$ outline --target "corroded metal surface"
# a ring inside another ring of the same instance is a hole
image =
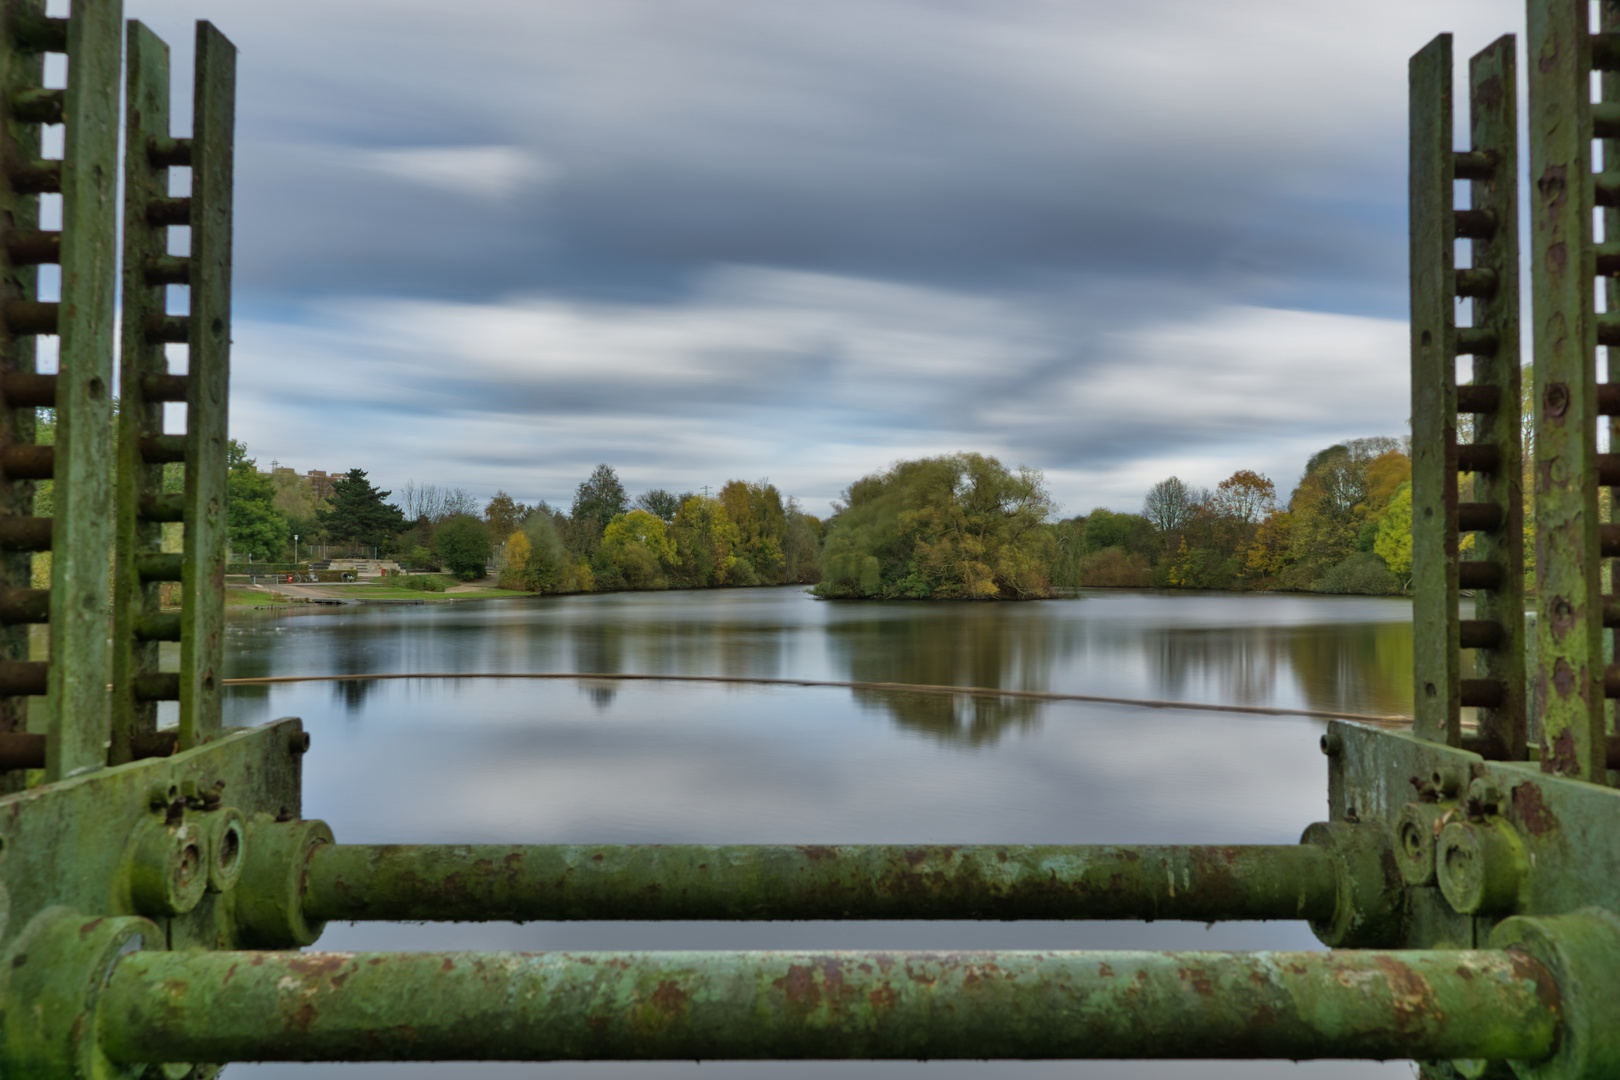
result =
[[[54,475],[54,523],[49,640],[50,654],[46,771],[53,780],[105,766],[110,735],[109,659],[106,647],[109,598],[108,554],[112,547],[112,359],[116,292],[120,65],[122,20],[119,0],[76,0],[67,28],[68,80],[64,102],[64,155],[61,172],[62,211],[60,333],[60,365],[55,396],[57,435]]]
[[[1414,730],[1423,738],[1459,745],[1460,688],[1457,470],[1455,456],[1457,411],[1453,192],[1455,173],[1452,145],[1452,36],[1444,33],[1411,58],[1409,66],[1410,140],[1409,212],[1410,238],[1413,547],[1412,570],[1414,633]]]
[[[7,170],[0,169],[0,264],[0,296],[8,303],[25,303],[37,300],[38,263],[59,261],[60,235],[56,235],[55,251],[40,242],[38,194],[20,189]],[[35,338],[0,322],[0,443],[8,447],[32,444],[37,437],[35,403],[18,401],[13,389],[25,378],[50,380],[50,401],[54,404],[54,377],[35,375],[36,357]],[[21,160],[32,161],[40,157],[40,118],[17,108],[23,97],[42,94],[43,56],[36,51],[10,47],[0,48],[0,102],[4,103],[3,132],[6,143]],[[0,471],[0,524],[14,534],[17,522],[33,519],[36,482],[14,479]],[[31,580],[32,545],[10,544],[0,554],[0,587],[26,588]],[[29,661],[29,627],[25,625],[0,626],[0,663],[21,663]],[[0,7],[0,41],[10,42],[16,34],[18,18],[42,18],[43,0],[29,0]],[[27,724],[27,697],[0,693],[0,731],[21,733]],[[21,787],[21,772],[0,776],[0,792]]]
[[[148,635],[140,632],[160,616],[161,583],[142,576],[140,556],[161,551],[163,526],[142,513],[147,500],[162,492],[163,465],[148,461],[142,444],[163,431],[163,404],[147,395],[148,378],[169,372],[163,344],[145,334],[145,319],[164,312],[167,286],[150,273],[153,261],[167,256],[168,229],[149,225],[145,209],[151,201],[169,194],[169,167],[155,164],[149,149],[154,139],[169,138],[169,58],[167,45],[139,21],[128,24],[126,111],[126,137],[133,150],[125,156],[120,404],[114,579],[112,735],[109,759],[113,765],[133,761],[136,740],[156,729],[157,702],[136,698],[136,679],[158,672],[161,640],[179,640],[177,619],[170,634]]]
[[[1536,417],[1535,507],[1537,576],[1538,698],[1542,704],[1542,768],[1554,774],[1598,782],[1605,781],[1604,656],[1599,554],[1596,355],[1597,335],[1594,288],[1591,87],[1592,66],[1586,0],[1533,0],[1528,7],[1531,265]]]
[[[136,952],[118,962],[101,994],[101,1047],[114,1061],[253,1060],[936,1058],[1283,1057],[1539,1059],[1553,1051],[1559,1030],[1557,990],[1545,968],[1525,954],[1504,951],[1447,952],[1137,953],[1128,952],[896,953],[182,953]]]
[[[188,351],[184,563],[180,687],[180,746],[189,748],[219,736],[224,688],[224,573],[228,543],[226,496],[231,306],[232,205],[234,168],[235,46],[211,24],[201,20],[196,27],[194,95],[194,132],[191,145],[192,193],[190,200],[191,246],[189,272],[191,307],[187,322]]]
[[[337,844],[315,849],[305,876],[304,907],[311,920],[830,919],[1300,919],[1327,922],[1334,914],[1337,886],[1332,857],[1316,846],[948,846],[462,845],[378,846]]]

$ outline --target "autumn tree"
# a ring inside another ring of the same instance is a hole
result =
[[[767,482],[748,483],[733,479],[720,490],[719,499],[739,532],[737,557],[747,559],[753,572],[759,581],[769,584],[780,582],[785,561],[783,545],[787,529],[786,513],[778,490]]]
[[[623,578],[623,587],[634,589],[665,588],[668,583],[664,570],[676,561],[675,549],[667,534],[667,526],[661,518],[645,510],[634,509],[613,518],[605,528],[600,551],[600,558]]]
[[[1218,484],[1213,499],[1213,507],[1219,514],[1230,517],[1246,525],[1256,525],[1276,508],[1276,486],[1269,478],[1250,470],[1239,470]]]
[[[846,490],[843,503],[828,524],[823,554],[824,577],[815,592],[827,597],[907,597],[949,599],[1031,598],[1051,595],[1050,567],[1055,545],[1046,523],[1054,508],[1039,471],[1022,467],[1011,471],[994,458],[968,453],[898,463],[885,473],[864,477]]]
[[[493,536],[500,537],[507,537],[522,524],[530,512],[531,508],[514,500],[503,490],[498,490],[496,494],[485,507],[483,517]]]
[[[739,569],[733,550],[740,540],[739,532],[722,505],[716,498],[694,495],[684,501],[668,533],[676,551],[671,580],[683,587],[702,587],[733,584],[755,584],[737,573]]]

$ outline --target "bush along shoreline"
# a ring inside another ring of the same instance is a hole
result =
[[[276,572],[291,555],[342,548],[473,581],[493,571],[503,590],[542,595],[803,584],[823,599],[1023,600],[1052,598],[1080,588],[1169,588],[1397,595],[1410,589],[1412,511],[1409,457],[1401,440],[1380,436],[1338,443],[1313,454],[1285,502],[1270,477],[1240,469],[1209,491],[1172,476],[1153,485],[1136,514],[1105,509],[1060,519],[1041,471],[972,452],[898,462],[852,483],[824,521],[766,481],[731,480],[712,495],[652,489],[632,499],[611,466],[599,465],[577,489],[570,508],[523,504],[500,492],[480,511],[467,491],[408,483],[394,502],[358,468],[333,477],[325,493],[276,465],[268,476],[233,442],[229,511],[235,555],[258,572]]]

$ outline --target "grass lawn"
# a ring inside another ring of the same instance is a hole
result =
[[[225,593],[225,603],[226,607],[239,606],[262,606],[288,603],[289,599],[285,595],[250,589],[228,588]]]

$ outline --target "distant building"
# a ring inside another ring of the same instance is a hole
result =
[[[330,499],[333,494],[333,482],[347,477],[347,470],[329,472],[318,470],[311,470],[305,474],[305,479],[310,483],[313,495],[318,500]]]

